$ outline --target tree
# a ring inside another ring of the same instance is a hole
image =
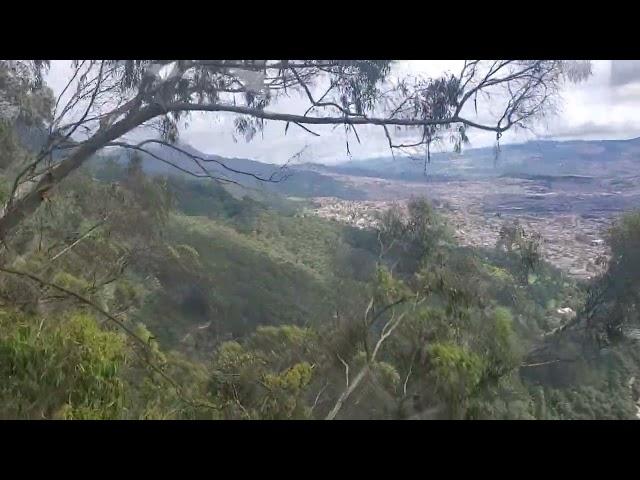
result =
[[[498,249],[504,248],[508,254],[515,254],[518,259],[518,268],[521,282],[525,284],[529,282],[529,276],[539,265],[542,259],[540,251],[542,240],[541,235],[537,232],[531,232],[527,233],[517,220],[513,222],[505,222],[501,228],[496,245]]]
[[[441,217],[437,215],[431,204],[424,199],[414,198],[409,201],[405,212],[395,206],[381,214],[380,219],[379,239],[381,256],[398,262],[396,267],[399,272],[411,272],[417,269],[421,262],[434,255],[436,249],[450,239],[450,235],[446,225]]]
[[[100,419],[118,418],[125,402],[125,385],[118,373],[126,366],[128,353],[124,335],[102,330],[94,319],[87,315],[75,314],[55,322],[47,322],[15,312],[5,310],[0,313],[0,376],[4,379],[0,392],[0,417],[36,419],[59,418]]]
[[[633,330],[637,329],[640,322],[640,312],[638,308],[640,301],[640,296],[638,292],[638,270],[640,266],[640,212],[632,212],[623,216],[613,225],[608,234],[607,241],[611,250],[611,255],[606,272],[602,275],[591,285],[585,307],[575,322],[586,325],[588,331],[602,343],[608,344],[612,341],[621,341]]]
[[[611,250],[611,255],[606,271],[587,286],[584,304],[579,308],[575,317],[553,331],[539,347],[530,353],[528,362],[543,363],[557,362],[557,352],[561,349],[566,353],[568,345],[572,345],[577,351],[576,357],[588,360],[595,358],[606,348],[611,346],[624,347],[637,331],[640,318],[638,307],[640,300],[638,293],[638,271],[640,264],[640,212],[632,212],[624,215],[615,222],[608,233],[607,242]],[[567,361],[576,362],[576,358],[571,358]]]
[[[357,127],[363,125],[380,126],[392,150],[423,149],[427,158],[433,142],[449,138],[458,150],[467,140],[467,128],[475,128],[495,132],[498,138],[511,127],[525,127],[553,106],[553,99],[564,80],[578,81],[590,73],[589,64],[562,61],[530,60],[466,61],[459,75],[447,74],[438,79],[391,79],[391,61],[299,60],[80,60],[72,62],[72,73],[65,87],[54,103],[41,81],[46,62],[0,61],[0,101],[15,118],[35,119],[47,126],[48,134],[35,158],[21,164],[16,174],[0,217],[0,238],[5,238],[26,218],[30,217],[55,187],[96,153],[108,147],[118,147],[148,153],[159,161],[171,163],[150,151],[149,146],[160,143],[180,151],[174,144],[179,134],[179,122],[192,112],[224,112],[235,115],[235,128],[249,140],[269,121],[285,122],[285,133],[292,124],[313,134],[312,125],[341,125],[358,139]],[[279,98],[292,92],[302,92],[310,106],[303,115],[267,109]],[[199,170],[191,175],[225,181],[224,171],[234,170],[217,160],[205,159],[182,151],[190,156]],[[500,107],[494,118],[486,122],[472,120],[470,114],[478,99],[490,96]],[[132,144],[123,140],[124,136],[142,126],[154,127],[160,136]],[[413,136],[413,140],[393,140]],[[273,176],[262,180],[277,181]],[[210,170],[212,162],[218,170]]]
[[[476,128],[495,132],[497,139],[511,127],[525,127],[548,110],[564,79],[577,80],[574,63],[538,60],[468,61],[458,75],[448,74],[438,79],[392,79],[390,61],[291,60],[263,61],[112,61],[74,60],[68,83],[56,99],[41,80],[47,62],[0,61],[0,108],[5,126],[37,134],[30,137],[38,152],[31,156],[7,148],[3,162],[11,176],[0,217],[0,241],[15,235],[36,218],[40,206],[65,195],[54,192],[70,182],[70,175],[97,155],[113,148],[146,154],[195,177],[230,183],[224,172],[242,173],[266,181],[277,181],[284,176],[261,177],[250,172],[239,172],[218,160],[195,156],[176,145],[180,124],[193,112],[226,113],[236,116],[235,129],[249,141],[269,121],[283,122],[285,134],[292,125],[313,134],[313,125],[344,126],[347,140],[351,134],[359,141],[358,128],[366,124],[381,128],[391,149],[410,153],[423,152],[428,160],[431,143],[449,139],[457,150],[467,141],[467,129]],[[380,298],[367,310],[361,335],[363,350],[353,357],[352,368],[363,366],[330,412],[334,417],[362,379],[384,378],[395,385],[398,374],[376,358],[386,340],[402,323],[404,311],[396,314],[395,304],[398,300]],[[107,209],[114,218],[122,216],[131,205],[140,206],[134,219],[124,225],[123,236],[136,236],[141,244],[146,243],[141,231],[159,224],[167,205],[164,190],[145,180],[134,160],[118,195],[105,203],[125,202],[123,208]],[[117,312],[89,296],[94,287],[68,272],[60,272],[52,280],[13,269],[3,271],[73,297],[129,333],[146,352],[147,344],[115,316],[140,296],[122,280],[112,294]],[[284,372],[279,368],[263,374],[262,387],[269,391],[268,402],[257,409],[269,417],[287,417],[304,413],[299,401],[311,379],[311,365],[299,360]],[[72,266],[71,256],[85,256],[93,245],[110,246],[109,242],[87,236],[103,219],[78,231],[78,237],[61,245],[55,260]],[[417,206],[412,215],[421,221],[408,225],[417,250],[429,250],[433,239],[424,234],[432,231],[431,210]],[[292,91],[303,94],[310,106],[302,115],[267,108]],[[480,122],[470,116],[479,99],[493,95],[501,105],[497,117]],[[154,152],[158,144],[190,157],[198,171],[185,170]],[[145,126],[155,129],[158,134],[140,142],[131,144],[127,134],[140,133]],[[386,296],[398,294],[395,282],[382,282]],[[84,228],[79,217],[61,219],[71,225]],[[113,251],[112,265],[118,267],[123,254]],[[455,288],[447,288],[454,301],[459,297]],[[179,259],[195,260],[197,256],[178,254]],[[104,284],[111,281],[110,272],[103,272]],[[158,366],[153,371],[169,379]],[[9,136],[3,136],[8,144],[14,140]]]

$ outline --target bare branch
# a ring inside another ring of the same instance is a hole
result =
[[[336,403],[332,409],[325,418],[325,420],[334,420],[337,415],[341,409],[345,401],[347,400],[360,384],[364,378],[368,375],[369,371],[369,364],[367,363],[354,379],[350,386],[341,394]]]
[[[406,397],[407,393],[407,387],[409,379],[412,373],[413,366],[415,359],[417,351],[412,355],[412,359],[409,368],[408,372],[403,383],[403,396]]]
[[[310,409],[310,413],[313,413],[314,410],[318,404],[321,396],[328,387],[329,386],[329,382],[327,381],[324,385],[319,391],[316,396],[314,402],[311,407]]]
[[[106,223],[108,217],[105,218],[90,228],[82,235],[76,240],[72,243],[66,247],[53,257],[51,258],[50,262],[52,262],[74,247],[84,239],[86,238],[94,231],[98,228]]]
[[[211,175],[201,164],[197,163],[205,172],[202,174],[198,174],[189,170],[185,169],[178,165],[157,155],[153,152],[140,146],[140,144],[134,145],[123,142],[110,142],[104,146],[111,147],[119,147],[134,150],[143,153],[184,173],[197,178],[208,178],[216,181],[232,183],[238,185],[238,183],[232,180]],[[149,143],[152,141],[141,142],[144,143]]]
[[[413,119],[401,118],[353,117],[348,116],[336,117],[314,117],[274,112],[248,107],[224,104],[205,104],[201,105],[189,103],[178,102],[167,106],[169,111],[231,112],[263,119],[305,124],[328,125],[387,125],[408,126],[449,125],[453,123],[460,123],[480,129],[491,131],[506,131],[506,129],[490,125],[479,124],[462,117],[451,117],[443,119]]]
[[[345,381],[346,387],[349,387],[349,367],[348,363],[344,361],[340,355],[336,353],[337,356],[341,363],[344,365],[345,369]]]

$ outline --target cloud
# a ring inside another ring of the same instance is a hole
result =
[[[636,60],[613,60],[611,63],[611,86],[618,86],[640,82],[640,61]]]
[[[568,139],[623,139],[634,138],[640,136],[640,122],[635,122],[630,121],[621,123],[609,124],[602,124],[590,121],[574,125],[567,125],[556,129],[551,133],[541,135],[540,138],[561,140]]]

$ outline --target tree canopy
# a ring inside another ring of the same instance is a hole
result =
[[[629,418],[635,414],[635,377],[640,371],[640,357],[625,339],[638,320],[637,276],[639,225],[637,213],[620,219],[607,238],[613,254],[607,273],[587,286],[577,285],[541,259],[539,235],[506,223],[496,248],[466,249],[456,243],[444,218],[424,199],[412,199],[405,209],[391,209],[380,218],[379,228],[361,231],[314,217],[305,217],[284,198],[275,203],[230,193],[224,171],[253,175],[266,182],[279,180],[233,169],[222,160],[191,155],[177,143],[184,122],[193,112],[232,114],[237,132],[249,141],[270,121],[314,135],[314,125],[339,125],[357,140],[360,125],[378,127],[391,149],[429,158],[433,142],[448,142],[460,149],[473,128],[501,134],[511,128],[526,128],[557,105],[563,81],[579,81],[589,74],[589,63],[543,60],[466,61],[460,73],[434,78],[395,78],[392,61],[296,60],[197,60],[153,61],[74,60],[66,88],[55,96],[43,83],[46,61],[1,61],[0,71],[0,186],[4,207],[0,216],[0,384],[0,416],[12,418],[218,418],[232,419],[447,418]],[[140,153],[179,168],[152,148],[154,144],[185,153],[198,169],[181,176],[147,174],[141,166]],[[309,103],[305,113],[282,112],[277,102],[295,91]],[[566,321],[556,313],[561,304],[577,311],[576,319]],[[127,166],[111,160],[108,155],[123,150],[131,153]],[[482,98],[495,98],[493,111],[482,113]],[[593,333],[598,348],[592,348],[577,331]],[[130,133],[149,133],[148,137],[133,143]]]
[[[525,127],[550,109],[563,81],[577,81],[590,74],[590,65],[564,61],[532,60],[466,61],[459,75],[448,74],[438,79],[391,78],[392,61],[376,60],[78,60],[73,62],[67,85],[54,101],[42,81],[42,73],[49,63],[41,61],[3,61],[0,66],[0,100],[14,116],[44,123],[48,132],[37,155],[23,163],[16,173],[0,219],[0,237],[6,236],[26,217],[31,216],[49,192],[96,153],[108,147],[126,148],[144,152],[150,142],[160,142],[172,146],[179,134],[179,121],[193,112],[225,112],[236,115],[235,128],[249,141],[267,121],[277,121],[303,128],[311,134],[313,125],[342,125],[358,139],[358,125],[378,125],[388,140],[391,150],[424,147],[428,158],[431,142],[448,138],[458,150],[467,139],[467,129],[474,128],[495,132],[498,137],[512,127]],[[306,94],[309,106],[303,115],[268,109],[291,90]],[[486,122],[472,120],[471,111],[485,95],[499,102],[498,114]],[[124,141],[122,137],[144,125],[154,128],[160,136],[134,144]],[[193,175],[224,180],[208,171],[205,159],[192,157],[201,172]],[[394,140],[399,134],[403,141]]]

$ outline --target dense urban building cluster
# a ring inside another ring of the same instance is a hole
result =
[[[602,237],[611,223],[611,219],[598,217],[592,218],[578,215],[540,216],[528,214],[501,213],[487,214],[480,204],[455,206],[448,203],[436,203],[436,208],[445,215],[456,239],[462,245],[485,248],[493,248],[496,244],[501,226],[505,223],[517,220],[526,231],[541,233],[543,239],[542,252],[545,259],[574,278],[581,279],[588,279],[601,272],[606,264],[608,252]],[[321,197],[313,200],[316,206],[311,212],[321,217],[349,224],[358,228],[377,228],[379,214],[394,205],[403,206],[407,201],[352,201],[329,197]]]

